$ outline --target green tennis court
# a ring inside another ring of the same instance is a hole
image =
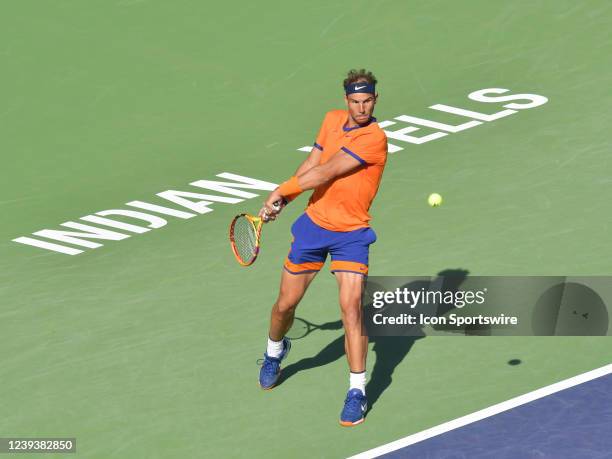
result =
[[[78,458],[347,457],[612,362],[609,337],[430,337],[371,343],[367,371],[379,360],[380,378],[371,391],[377,395],[365,425],[343,430],[336,422],[347,387],[347,365],[341,350],[342,329],[328,325],[295,341],[288,363],[292,376],[268,393],[257,387],[258,360],[264,352],[268,319],[291,238],[290,225],[305,208],[307,196],[299,197],[263,235],[262,252],[254,265],[245,269],[235,262],[227,240],[228,224],[238,212],[257,212],[267,192],[261,182],[277,184],[288,178],[307,154],[299,149],[312,144],[325,112],[343,106],[342,80],[348,69],[366,67],[378,76],[380,97],[375,114],[396,136],[372,214],[378,240],[370,252],[371,275],[432,276],[446,270],[466,270],[472,275],[609,275],[612,186],[609,127],[612,122],[611,5],[608,1],[488,1],[218,2],[139,0],[90,1],[58,0],[45,2],[7,1],[0,6],[0,136],[2,171],[0,262],[2,387],[0,437],[76,437]],[[336,282],[326,265],[300,305],[297,316],[319,325],[339,320]],[[130,237],[89,239],[90,247],[49,238],[45,230],[82,232],[66,222],[97,227]],[[414,117],[456,127],[471,119],[431,107],[437,104],[486,115],[514,111],[455,133],[416,123]],[[102,212],[120,210],[156,214],[149,231],[138,233],[82,218],[90,215],[145,227],[126,214]],[[242,197],[191,184],[197,181],[236,182],[236,176],[259,181],[259,188],[240,189],[258,196]],[[526,109],[527,99],[479,101],[467,96],[490,87],[507,91],[488,96],[537,95],[547,100]],[[201,213],[176,203],[182,192],[213,195]],[[445,197],[442,207],[431,209],[426,197],[435,191]],[[192,216],[148,211],[141,203],[169,208]],[[18,238],[54,243],[74,253],[38,246]]]

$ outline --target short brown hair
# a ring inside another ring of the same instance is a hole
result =
[[[352,68],[348,73],[346,78],[343,83],[344,89],[348,85],[353,83],[366,82],[369,84],[377,84],[377,80],[373,73],[364,69],[357,70]]]

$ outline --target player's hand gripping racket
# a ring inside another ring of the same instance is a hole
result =
[[[232,250],[235,257],[242,266],[248,266],[254,263],[259,253],[261,240],[261,233],[263,225],[266,221],[263,218],[243,213],[235,216],[231,223],[229,231],[229,237]],[[282,205],[281,201],[276,201],[273,206],[277,212],[281,209]]]

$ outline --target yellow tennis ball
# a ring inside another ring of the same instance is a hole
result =
[[[443,201],[441,195],[437,193],[433,193],[429,195],[428,200],[428,204],[432,207],[437,207],[441,205]]]

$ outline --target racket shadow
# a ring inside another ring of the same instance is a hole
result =
[[[304,338],[314,331],[317,330],[338,330],[342,328],[342,321],[340,320],[329,322],[319,325],[313,323],[305,319],[299,317],[295,317],[294,322],[290,330],[288,331],[286,336],[292,340],[292,341]]]

